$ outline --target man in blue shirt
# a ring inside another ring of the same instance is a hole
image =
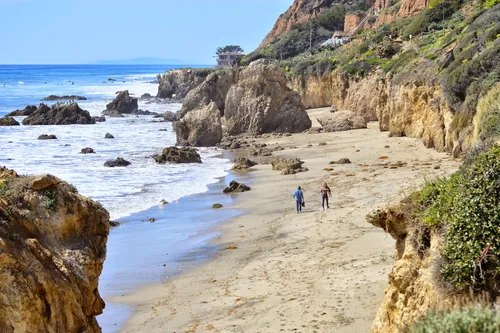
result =
[[[301,212],[303,204],[304,204],[304,197],[303,190],[302,192],[300,185],[297,190],[293,193],[293,196],[296,200],[296,206],[297,214],[299,214]]]

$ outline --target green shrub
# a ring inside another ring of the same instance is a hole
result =
[[[386,72],[398,72],[404,68],[412,64],[412,61],[419,55],[413,50],[409,50],[404,52],[400,55],[391,59],[391,60],[381,66],[382,69]]]
[[[56,209],[56,192],[53,190],[46,190],[41,193],[42,195],[40,202],[41,204],[45,209],[54,210]]]
[[[500,272],[500,243],[498,239],[500,231],[500,146],[496,145],[488,150],[472,154],[464,163],[460,169],[447,180],[438,180],[426,185],[420,196],[420,202],[423,208],[421,215],[422,221],[428,225],[441,226],[445,231],[445,239],[442,251],[444,263],[441,269],[443,279],[461,291],[470,288],[498,293],[500,290],[497,284],[497,277]],[[480,258],[481,253],[489,247],[489,251],[487,256]]]
[[[2,196],[6,195],[6,194],[8,187],[8,186],[6,182],[0,182],[0,196]]]
[[[486,0],[484,3],[484,7],[486,8],[490,8],[498,4],[500,4],[500,0]]]
[[[488,308],[481,308],[477,307],[444,312],[432,312],[422,320],[411,327],[407,332],[410,333],[439,333],[443,332],[484,333],[500,333],[500,313],[494,309]]]

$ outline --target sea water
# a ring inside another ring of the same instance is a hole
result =
[[[220,151],[209,148],[199,150],[204,164],[159,165],[150,157],[168,146],[175,145],[176,138],[170,123],[159,122],[151,116],[128,116],[124,118],[107,118],[106,122],[88,125],[42,126],[22,126],[0,127],[0,163],[22,174],[39,174],[50,173],[76,186],[81,194],[98,201],[109,211],[112,219],[118,219],[148,208],[164,200],[170,202],[185,196],[206,191],[208,184],[225,175],[230,166],[227,159],[218,158]],[[154,96],[157,92],[156,74],[172,68],[172,66],[69,65],[65,66],[43,65],[18,65],[6,66],[0,65],[0,117],[16,109],[22,109],[29,104],[38,105],[43,97],[50,95],[84,95],[88,100],[78,102],[81,108],[89,111],[92,116],[100,115],[117,91],[126,90],[137,97],[147,92]],[[139,101],[139,108],[155,112],[176,111],[182,106],[177,103],[161,104]],[[121,157],[131,162],[130,166],[123,168],[104,168],[105,161]],[[59,139],[43,141],[37,139],[40,134],[54,134]],[[81,148],[92,147],[97,154],[80,155]],[[109,131],[116,139],[103,139]],[[20,123],[24,117],[15,117]],[[44,102],[50,105],[55,102]]]
[[[100,280],[99,290],[107,303],[105,311],[98,319],[105,333],[117,332],[131,312],[130,308],[109,301],[110,298],[136,290],[140,284],[156,281],[181,272],[190,253],[201,253],[193,259],[195,263],[209,255],[211,247],[207,242],[216,235],[209,230],[215,224],[238,213],[233,211],[216,212],[210,208],[211,203],[218,202],[229,205],[232,199],[221,195],[223,185],[230,180],[226,176],[231,165],[229,159],[222,156],[222,152],[213,148],[199,148],[203,164],[157,164],[150,156],[177,142],[171,123],[161,122],[151,116],[127,116],[123,118],[106,118],[106,122],[93,125],[21,126],[0,127],[0,165],[16,170],[20,174],[32,175],[50,173],[74,185],[81,194],[98,201],[109,211],[111,219],[120,221],[123,225],[111,230],[107,246],[107,257]],[[134,96],[139,97],[146,92],[155,97],[158,87],[155,76],[174,66],[120,66],[88,65],[54,66],[50,65],[8,66],[0,65],[0,117],[16,109],[22,109],[27,105],[38,105],[42,98],[52,95],[81,95],[88,99],[77,103],[93,116],[99,115],[114,98],[117,91],[128,90]],[[150,103],[139,100],[139,108],[155,112],[178,111],[182,105],[177,103]],[[121,157],[131,162],[131,166],[118,168],[104,167],[104,162]],[[55,134],[58,140],[36,140],[40,134]],[[92,147],[96,154],[80,154],[81,148]],[[105,133],[111,133],[115,139],[104,139]],[[24,117],[15,117],[20,123]],[[163,200],[171,204],[160,205]]]

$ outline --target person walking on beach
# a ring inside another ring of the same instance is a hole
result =
[[[293,197],[295,198],[296,202],[296,207],[297,213],[298,215],[301,211],[304,204],[305,205],[304,199],[304,195],[302,190],[300,186],[299,186],[297,190],[293,193]]]
[[[331,198],[331,190],[325,181],[322,184],[322,187],[320,191],[322,196],[322,202],[323,212],[325,209],[325,200],[326,202],[327,209],[329,208],[329,204],[328,199],[330,195]]]

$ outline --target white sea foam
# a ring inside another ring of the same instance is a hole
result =
[[[162,200],[173,201],[187,195],[206,191],[208,185],[218,177],[224,176],[230,165],[228,160],[216,157],[221,152],[209,148],[199,149],[204,164],[158,165],[149,157],[153,154],[161,152],[164,147],[175,144],[175,137],[170,123],[151,122],[153,117],[142,116],[110,119],[105,122],[94,125],[47,126],[20,126],[4,128],[0,133],[0,146],[5,147],[0,158],[0,165],[5,165],[23,174],[36,174],[51,173],[75,185],[82,194],[99,201],[109,210],[113,220],[149,208]],[[104,161],[121,157],[133,163],[127,168],[108,168],[103,166]],[[55,134],[59,140],[38,141],[37,137],[41,134]],[[80,149],[91,146],[97,154],[79,155]],[[103,139],[107,131],[114,135],[116,139]],[[165,128],[169,131],[158,131]]]

